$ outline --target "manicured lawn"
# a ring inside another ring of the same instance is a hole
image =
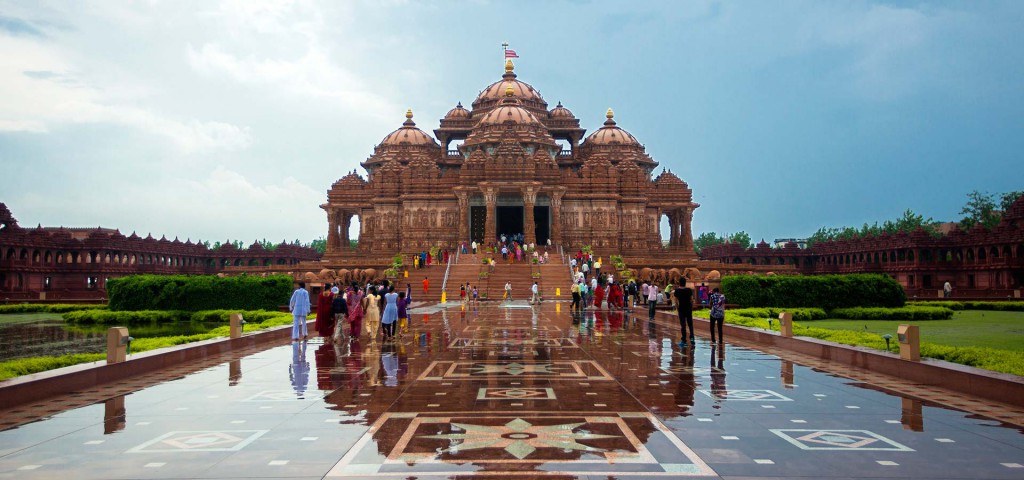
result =
[[[922,341],[951,346],[975,346],[1017,351],[1024,351],[1024,312],[970,311],[956,311],[951,320],[909,321],[850,320],[840,319],[830,319],[805,322],[800,322],[808,327],[838,330],[867,331],[879,334],[889,333],[895,335],[898,325],[906,323],[916,324],[920,327]]]

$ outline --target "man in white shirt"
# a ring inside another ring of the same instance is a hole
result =
[[[539,288],[538,283],[539,282],[535,282],[531,288],[532,295],[530,303],[533,304],[540,304]]]
[[[504,287],[505,291],[505,298],[509,301],[513,300],[512,299],[512,286],[510,281],[508,281]]]
[[[656,284],[652,284],[647,287],[648,293],[646,297],[649,305],[649,317],[652,321],[654,319],[655,313],[658,297],[658,287]]]

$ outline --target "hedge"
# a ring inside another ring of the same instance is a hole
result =
[[[868,307],[902,307],[907,299],[902,287],[897,281],[886,275],[876,274],[852,274],[848,275],[783,276],[761,276],[747,275],[727,276],[722,279],[722,288],[728,303],[749,307],[813,307],[827,309],[863,306]]]
[[[207,323],[228,322],[232,313],[241,313],[246,321],[258,323],[284,316],[291,316],[287,313],[271,312],[263,310],[207,310],[195,312],[190,312],[178,310],[168,311],[158,310],[124,311],[86,310],[66,313],[62,316],[67,323],[81,325],[101,324],[106,325],[137,325],[160,324],[179,322],[196,322]]]
[[[996,349],[984,347],[960,346],[952,346],[922,342],[920,352],[923,357],[932,358],[994,371],[1016,375],[1024,375],[1024,352]],[[880,335],[868,332],[845,330],[837,330],[809,327],[794,322],[794,335],[809,337],[847,345],[862,346],[886,351],[886,343]],[[765,318],[753,318],[739,314],[742,310],[726,310],[726,322],[754,328],[769,329],[769,324]],[[710,312],[705,309],[694,314],[706,318]]]
[[[243,275],[230,277],[206,276],[189,276],[139,275],[113,279],[108,282],[109,308],[114,311],[174,310],[191,311],[223,309],[258,310],[276,310],[278,306],[288,303],[293,286],[293,278],[283,275],[260,277]]]
[[[907,305],[920,306],[945,307],[954,310],[980,310],[1003,311],[1024,311],[1024,302],[1020,301],[911,301]]]
[[[828,318],[826,311],[819,308],[773,308],[766,307],[762,308],[750,308],[729,310],[735,314],[741,316],[755,318],[768,318],[777,319],[780,313],[784,311],[792,314],[795,321],[803,321],[820,320]]]
[[[946,320],[952,318],[954,311],[945,307],[913,305],[899,308],[863,307],[840,308],[829,311],[829,318],[867,320]]]
[[[15,304],[13,305],[0,305],[0,314],[31,313],[62,313],[83,310],[105,310],[108,306],[97,304]]]

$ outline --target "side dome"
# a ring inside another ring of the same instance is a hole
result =
[[[402,127],[389,134],[380,142],[379,146],[397,146],[401,145],[424,146],[438,146],[437,142],[430,136],[421,130],[415,127],[415,122],[412,121],[413,114],[410,108],[406,113],[406,120]]]
[[[553,119],[575,119],[575,117],[571,111],[563,106],[559,101],[555,108],[549,112],[549,117]]]
[[[635,137],[628,132],[618,127],[613,119],[614,113],[610,107],[605,115],[607,119],[604,123],[604,126],[587,137],[583,143],[585,145],[613,145],[636,146],[642,146]]]
[[[456,107],[452,109],[443,117],[447,120],[459,120],[468,119],[470,116],[470,112],[462,106],[461,102],[459,102]]]

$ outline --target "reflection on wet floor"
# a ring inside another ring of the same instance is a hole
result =
[[[413,314],[412,328],[398,342],[384,343],[364,338],[333,345],[314,340],[248,350],[4,412],[0,424],[0,478],[408,478],[444,478],[465,475],[625,478],[682,476],[852,478],[907,477],[948,478],[1023,478],[1024,436],[1013,424],[1024,424],[1022,411],[850,369],[805,356],[730,344],[680,346],[675,316],[661,315],[654,321],[626,312],[592,312],[570,316],[566,305],[547,303],[536,309],[521,305],[427,308]]]

